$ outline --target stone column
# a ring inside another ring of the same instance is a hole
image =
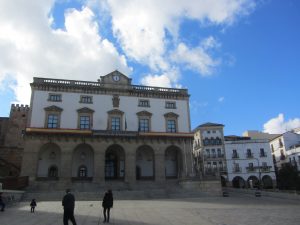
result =
[[[162,152],[156,152],[155,155],[155,181],[157,182],[161,182],[165,181],[165,154]]]

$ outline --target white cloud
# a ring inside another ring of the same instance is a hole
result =
[[[268,121],[263,125],[264,129],[264,133],[265,132],[273,134],[280,134],[298,127],[300,127],[300,118],[296,118],[285,121],[284,116],[284,114],[280,113],[277,117],[273,118]]]
[[[168,61],[165,56],[168,51],[166,31],[171,35],[175,42],[179,36],[178,32],[180,25],[180,21],[184,18],[196,20],[200,23],[221,24],[227,25],[233,23],[237,17],[247,14],[256,6],[254,0],[192,0],[188,1],[176,0],[147,0],[143,1],[137,0],[107,0],[107,5],[110,10],[114,34],[118,39],[125,53],[130,57],[141,63],[147,64],[153,69],[160,70],[158,69],[167,70],[169,65]],[[208,63],[209,68],[213,62],[206,52],[202,50],[199,54],[193,53],[189,53],[195,55],[202,55],[201,59],[206,60],[202,64]],[[207,72],[206,67],[198,64],[194,65],[190,65],[190,68],[202,68],[203,71]],[[183,43],[178,48],[182,48]],[[206,44],[214,44],[209,42]]]
[[[207,47],[213,43],[205,43],[205,47],[201,45],[195,48],[188,48],[184,43],[180,43],[175,51],[172,53],[171,58],[175,62],[183,64],[188,68],[197,72],[203,75],[211,75],[216,66],[220,64],[220,60],[214,59],[206,52],[204,48],[209,48]]]
[[[65,14],[65,30],[53,30],[50,24],[52,20],[48,15],[54,2],[50,0],[46,1],[20,1],[0,1],[0,25],[1,29],[0,36],[0,83],[6,77],[16,81],[14,88],[17,102],[28,103],[30,98],[30,88],[29,84],[32,80],[32,76],[43,76],[55,78],[90,80],[96,81],[99,75],[103,75],[117,69],[127,74],[132,70],[127,66],[125,56],[120,55],[112,43],[98,35],[99,25],[95,22],[93,13],[89,8],[84,7],[80,10],[70,9]]]
[[[149,74],[145,76],[141,79],[141,84],[150,86],[167,87],[177,86],[177,88],[181,88],[176,85],[180,77],[180,75],[177,69],[175,68],[174,68],[170,70],[169,71],[162,74],[158,75]]]

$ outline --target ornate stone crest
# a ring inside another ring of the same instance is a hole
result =
[[[112,99],[113,105],[113,107],[117,107],[118,109],[119,105],[120,100],[119,95],[114,95]]]

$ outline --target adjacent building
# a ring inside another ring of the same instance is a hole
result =
[[[205,123],[200,125],[194,129],[194,136],[193,151],[195,162],[195,166],[197,173],[200,177],[204,179],[207,177],[215,176],[217,179],[221,179],[224,186],[227,179],[227,174],[225,154],[224,137],[223,131],[224,125],[222,124],[212,123],[208,122],[210,123]]]
[[[159,184],[188,177],[193,171],[192,160],[192,145],[193,135],[190,129],[189,94],[187,89],[168,88],[133,85],[131,79],[117,71],[100,77],[96,82],[35,77],[31,85],[32,92],[31,96],[30,111],[25,134],[25,144],[21,174],[29,177],[30,185],[38,188],[49,184],[54,188],[62,188],[75,186],[79,183],[85,187],[102,185],[115,181],[120,185],[132,186],[145,180],[149,180]]]
[[[293,131],[289,131],[277,136],[270,141],[270,145],[273,156],[274,164],[276,165],[276,169],[278,170],[284,166],[286,164],[291,163],[292,165],[297,167],[298,171],[300,171],[300,134],[296,132],[300,129],[296,129]]]
[[[241,188],[256,187],[260,186],[264,188],[271,188],[275,187],[276,183],[275,169],[274,166],[272,156],[268,139],[251,139],[250,137],[230,136],[225,136],[225,148],[227,164],[228,182],[234,187]]]

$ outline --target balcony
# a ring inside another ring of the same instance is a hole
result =
[[[273,166],[262,166],[261,168],[260,166],[260,171],[263,172],[270,172],[272,167]]]
[[[257,169],[256,168],[252,166],[253,167],[246,167],[247,172],[253,172]]]
[[[267,157],[267,155],[264,151],[264,153],[260,153],[260,157]]]
[[[253,153],[246,153],[246,158],[253,158],[253,156],[254,158]]]
[[[239,154],[235,153],[232,154],[232,159],[236,159],[239,158]]]
[[[242,168],[240,167],[234,167],[233,169],[233,173],[241,173],[242,172]]]

